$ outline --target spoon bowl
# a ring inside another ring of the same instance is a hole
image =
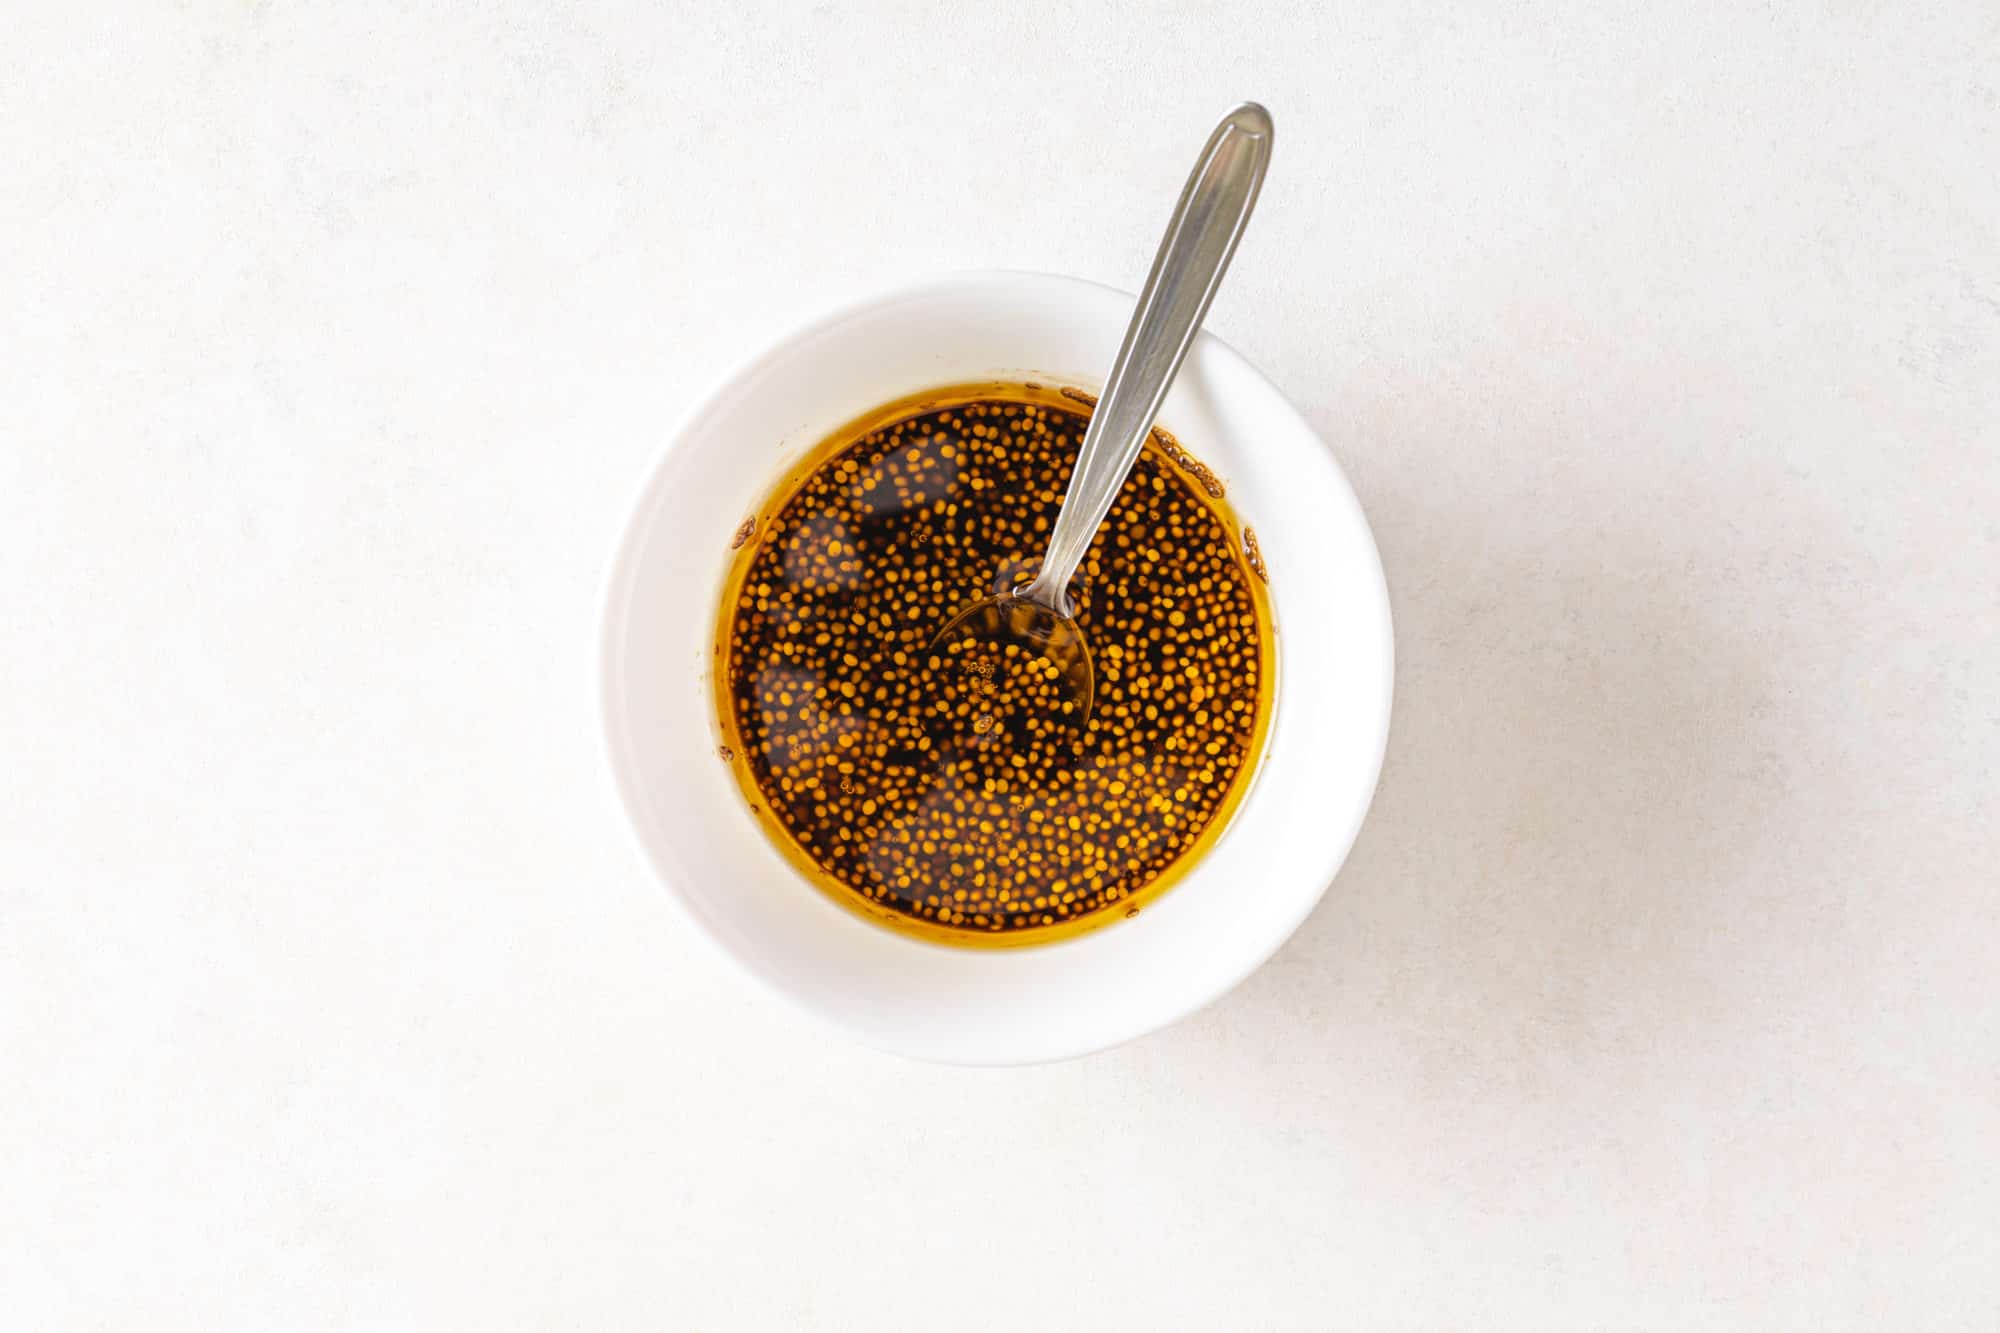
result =
[[[1079,738],[1088,723],[1095,698],[1095,676],[1086,638],[1073,618],[1021,593],[1008,592],[980,601],[956,615],[931,642],[928,666],[939,677],[935,697],[948,706],[934,715],[933,740],[946,750],[986,744],[994,738],[1015,732],[1041,745]]]

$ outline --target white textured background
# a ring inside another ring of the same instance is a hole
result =
[[[523,4],[40,4],[9,8],[0,53],[0,1292],[8,1329],[1994,1329],[2000,1312],[2000,18],[1991,3],[1741,7],[1222,3],[1123,13],[1095,4]],[[1275,173],[1210,326],[1266,368],[1337,448],[1378,531],[1399,620],[1397,719],[1376,809],[1328,900],[1272,964],[1205,1014],[1137,1045],[1067,1066],[990,1074],[912,1066],[833,1042],[762,999],[701,949],[638,864],[599,768],[589,684],[598,575],[666,428],[726,367],[823,305],[940,268],[1016,265],[1136,286],[1191,155],[1224,105],[1250,95],[1277,115]]]

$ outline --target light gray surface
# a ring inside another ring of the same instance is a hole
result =
[[[17,1328],[1992,1328],[2000,1318],[2000,852],[1994,772],[2000,753],[2000,77],[1990,4],[1718,9],[1227,5],[1142,19],[1078,5],[825,6],[791,15],[525,3],[409,18],[377,5],[30,6],[0,48],[5,384],[0,415],[0,1291]],[[818,306],[940,267],[1033,266],[1136,287],[1187,159],[1220,109],[1259,97],[1283,127],[1272,177],[1209,325],[1265,367],[1335,445],[1376,525],[1399,617],[1398,713],[1377,808],[1329,899],[1270,967],[1196,1020],[1106,1057],[999,1075],[914,1067],[831,1042],[760,999],[698,949],[637,864],[599,769],[588,689],[597,576],[664,429],[729,364]]]

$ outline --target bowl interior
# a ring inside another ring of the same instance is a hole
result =
[[[692,414],[672,439],[632,518],[607,586],[602,653],[603,717],[612,770],[644,854],[703,931],[753,977],[810,1013],[875,1046],[921,1058],[990,1065],[1060,1058],[1115,1044],[1172,1021],[1223,993],[1271,954],[1318,900],[1345,855],[1371,796],[1387,732],[1392,651],[1386,592],[1368,526],[1329,451],[1271,384],[1214,337],[1198,339],[1159,420],[1223,478],[1236,513],[1255,530],[1270,572],[1278,667],[1275,722],[1252,787],[1222,839],[1184,879],[1137,917],[1046,947],[980,951],[927,943],[863,922],[802,880],[759,830],[720,757],[708,682],[713,618],[734,532],[786,470],[833,429],[879,403],[937,386],[992,378],[1097,387],[1125,328],[1132,297],[1079,280],[1002,273],[953,276],[852,307],[798,332],[751,362]]]

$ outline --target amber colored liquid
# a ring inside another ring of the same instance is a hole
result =
[[[1138,913],[1214,843],[1248,785],[1271,718],[1274,676],[1270,611],[1254,537],[1227,510],[1220,481],[1178,443],[1155,431],[1092,545],[1070,593],[1096,665],[1096,697],[1085,724],[1060,732],[1019,711],[1026,663],[997,652],[988,660],[941,662],[928,648],[952,615],[1031,572],[1057,513],[1089,411],[1088,395],[1021,384],[980,384],[941,390],[880,408],[822,443],[740,530],[718,617],[714,682],[725,758],[779,849],[835,900],[884,924],[937,941],[988,947],[1044,942]]]

